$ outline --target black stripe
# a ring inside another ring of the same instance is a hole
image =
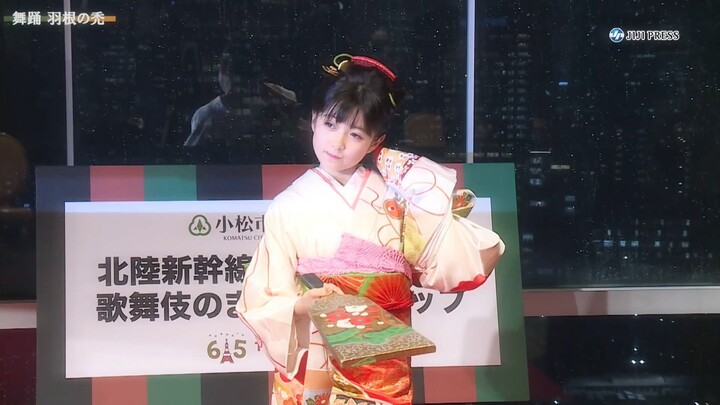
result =
[[[80,405],[92,405],[91,379],[65,379],[65,241],[64,202],[69,201],[89,201],[90,195],[89,167],[36,167],[37,233],[37,404]]]
[[[268,405],[269,399],[269,381],[268,372],[247,372],[243,373],[201,374],[201,401],[202,405],[226,405],[231,403],[249,405]]]
[[[262,199],[262,174],[260,165],[215,166],[211,165],[197,166],[197,200],[231,200],[235,199],[239,200],[246,199],[257,200]]]
[[[410,369],[412,373],[413,395],[412,404],[425,404],[425,395],[424,378],[423,369],[419,367],[414,367]]]

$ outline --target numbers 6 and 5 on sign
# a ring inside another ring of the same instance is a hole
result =
[[[227,362],[234,363],[233,357],[239,359],[246,357],[246,350],[244,346],[246,345],[247,341],[242,339],[234,339],[234,348],[232,354],[230,351],[229,343],[227,339],[225,339],[224,350],[221,350],[218,346],[218,341],[216,340],[210,341],[207,347],[207,354],[209,358],[215,360],[221,358],[220,364]]]

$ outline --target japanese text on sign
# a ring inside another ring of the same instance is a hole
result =
[[[161,297],[156,293],[146,293],[134,292],[128,296],[117,293],[97,294],[97,321],[106,323],[115,322],[119,320],[123,322],[145,320],[153,322],[158,319],[165,321],[190,320],[191,316],[213,318],[217,317],[223,311],[223,299],[215,293],[203,293],[193,297],[189,294],[184,294],[181,290],[174,293],[167,292]],[[241,290],[225,295],[226,313],[229,318],[237,318],[234,309],[241,295]]]
[[[244,281],[245,271],[253,257],[245,254],[239,256],[229,255],[224,259],[213,253],[211,256],[200,255],[193,257],[187,255],[179,257],[169,255],[161,258],[152,256],[123,258],[107,256],[97,267],[102,272],[96,279],[107,287],[114,286],[172,285],[209,284],[225,283],[230,284],[239,284]],[[164,321],[189,320],[191,316],[213,318],[220,314],[225,303],[227,317],[236,318],[234,308],[241,294],[239,290],[234,293],[226,294],[224,300],[217,293],[205,292],[193,297],[180,291],[173,292],[167,291],[162,296],[156,292],[145,292],[135,291],[128,295],[123,295],[117,292],[96,294],[97,304],[97,321],[104,322],[128,321],[133,322],[140,320],[154,321],[160,319]]]
[[[98,269],[103,270],[97,280],[106,286],[143,285],[158,285],[162,284],[173,285],[188,285],[193,282],[203,284],[208,281],[217,285],[219,278],[230,284],[241,283],[244,279],[245,271],[253,257],[246,254],[238,256],[229,255],[224,259],[220,259],[217,255],[213,254],[209,256],[200,255],[193,257],[187,255],[179,257],[169,255],[161,258],[152,256],[140,257],[130,257],[129,262],[118,257],[106,257],[103,262],[98,263]]]

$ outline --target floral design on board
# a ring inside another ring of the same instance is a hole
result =
[[[306,404],[304,405],[329,405],[330,403],[330,393],[328,392],[329,393],[325,393],[318,395],[311,399],[310,398],[306,400]]]

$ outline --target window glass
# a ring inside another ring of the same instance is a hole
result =
[[[477,2],[476,31],[474,151],[477,162],[513,162],[516,166],[520,233],[535,236],[520,240],[524,287],[716,284],[720,281],[720,221],[717,209],[720,191],[715,180],[720,174],[718,131],[720,104],[720,24],[718,3],[690,3],[678,1],[648,4],[632,2],[550,2],[514,1],[506,2]]]
[[[345,52],[376,57],[396,71],[407,94],[399,109],[391,134],[392,143],[442,160],[463,158],[458,154],[464,149],[467,14],[464,3],[406,0],[380,1],[216,1],[136,2],[130,0],[103,2],[103,13],[119,15],[118,23],[100,27],[80,27],[73,32],[73,65],[77,164],[131,164],[314,163],[310,141],[309,108],[312,91],[322,78],[321,65],[331,63],[334,55]],[[87,2],[73,2],[82,12]]]
[[[14,11],[37,11],[45,14],[49,11],[58,11],[48,1],[26,0],[7,0],[0,4],[5,21],[0,28],[0,299],[14,300],[33,299],[35,292],[35,221],[34,168],[38,165],[66,165],[64,51],[62,28],[58,27],[13,24]]]

